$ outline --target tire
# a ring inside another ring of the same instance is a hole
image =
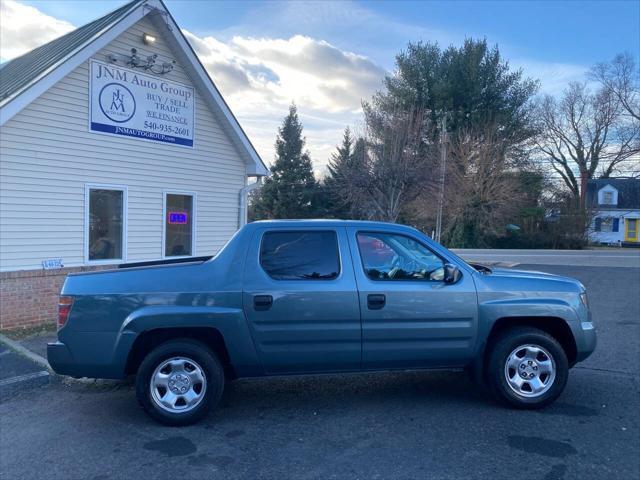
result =
[[[154,349],[144,358],[138,370],[136,378],[136,394],[139,402],[145,411],[158,422],[170,426],[185,426],[197,422],[215,408],[219,402],[223,392],[225,381],[223,368],[214,352],[198,341],[187,339],[178,339],[165,342]]]
[[[492,392],[497,399],[513,407],[524,409],[536,409],[545,407],[555,401],[563,391],[567,381],[569,366],[565,351],[555,338],[542,330],[530,327],[515,327],[502,333],[493,344],[487,365],[487,379]]]

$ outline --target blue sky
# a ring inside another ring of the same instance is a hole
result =
[[[361,2],[357,1],[283,2],[166,0],[167,5],[196,48],[212,76],[267,161],[271,160],[275,130],[290,101],[297,101],[314,163],[321,170],[345,125],[357,125],[360,118],[359,104],[377,89],[384,74],[393,69],[394,55],[412,41],[438,41],[441,45],[460,44],[466,37],[483,38],[498,44],[503,55],[515,67],[523,68],[526,74],[541,81],[542,93],[559,94],[571,80],[583,81],[587,69],[596,62],[608,60],[618,53],[628,51],[640,59],[640,1],[463,1]],[[123,4],[117,1],[1,0],[13,4],[33,6],[47,18],[62,22],[55,31],[81,25]],[[2,59],[10,58],[5,44]],[[22,37],[28,29],[21,27]]]
[[[542,61],[566,63],[591,64],[611,57],[623,49],[640,56],[640,1],[454,1],[294,2],[218,1],[195,0],[165,0],[167,5],[180,25],[200,35],[219,35],[223,38],[238,34],[248,36],[288,37],[299,33],[326,40],[340,48],[369,56],[387,69],[393,67],[393,55],[409,41],[435,39],[445,44],[458,42],[466,37],[485,37],[492,43],[498,43],[505,52]],[[50,15],[80,25],[122,4],[117,1],[80,1],[28,0],[21,3],[29,4]],[[389,31],[372,31],[367,22],[370,15],[388,21]],[[283,9],[290,13],[278,19]]]

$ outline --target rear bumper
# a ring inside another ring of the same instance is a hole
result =
[[[74,364],[72,356],[69,350],[65,344],[58,341],[59,342],[49,343],[47,345],[47,360],[53,370],[60,375],[66,375],[75,376],[74,374],[76,366]]]
[[[105,378],[116,379],[123,378],[123,374],[121,368],[112,364],[102,364],[88,363],[75,359],[71,351],[65,343],[59,341],[47,344],[47,358],[50,365],[54,372],[60,375],[70,376],[76,378],[88,377],[91,378]]]

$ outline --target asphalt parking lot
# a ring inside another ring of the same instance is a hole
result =
[[[598,266],[523,264],[516,267],[574,276],[586,284],[599,334],[599,346],[593,356],[572,370],[566,390],[556,404],[542,411],[519,411],[503,408],[474,387],[463,372],[416,372],[298,377],[236,381],[228,386],[220,408],[199,425],[180,429],[155,425],[138,407],[130,384],[55,384],[16,395],[0,404],[0,473],[6,479],[116,479],[125,478],[184,479],[343,479],[501,479],[524,478],[532,480],[571,479],[640,479],[640,268]]]

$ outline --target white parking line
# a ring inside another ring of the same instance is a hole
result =
[[[26,381],[28,381],[43,377],[49,377],[49,372],[45,371],[40,371],[31,373],[0,380],[0,387],[6,387],[6,386]]]

